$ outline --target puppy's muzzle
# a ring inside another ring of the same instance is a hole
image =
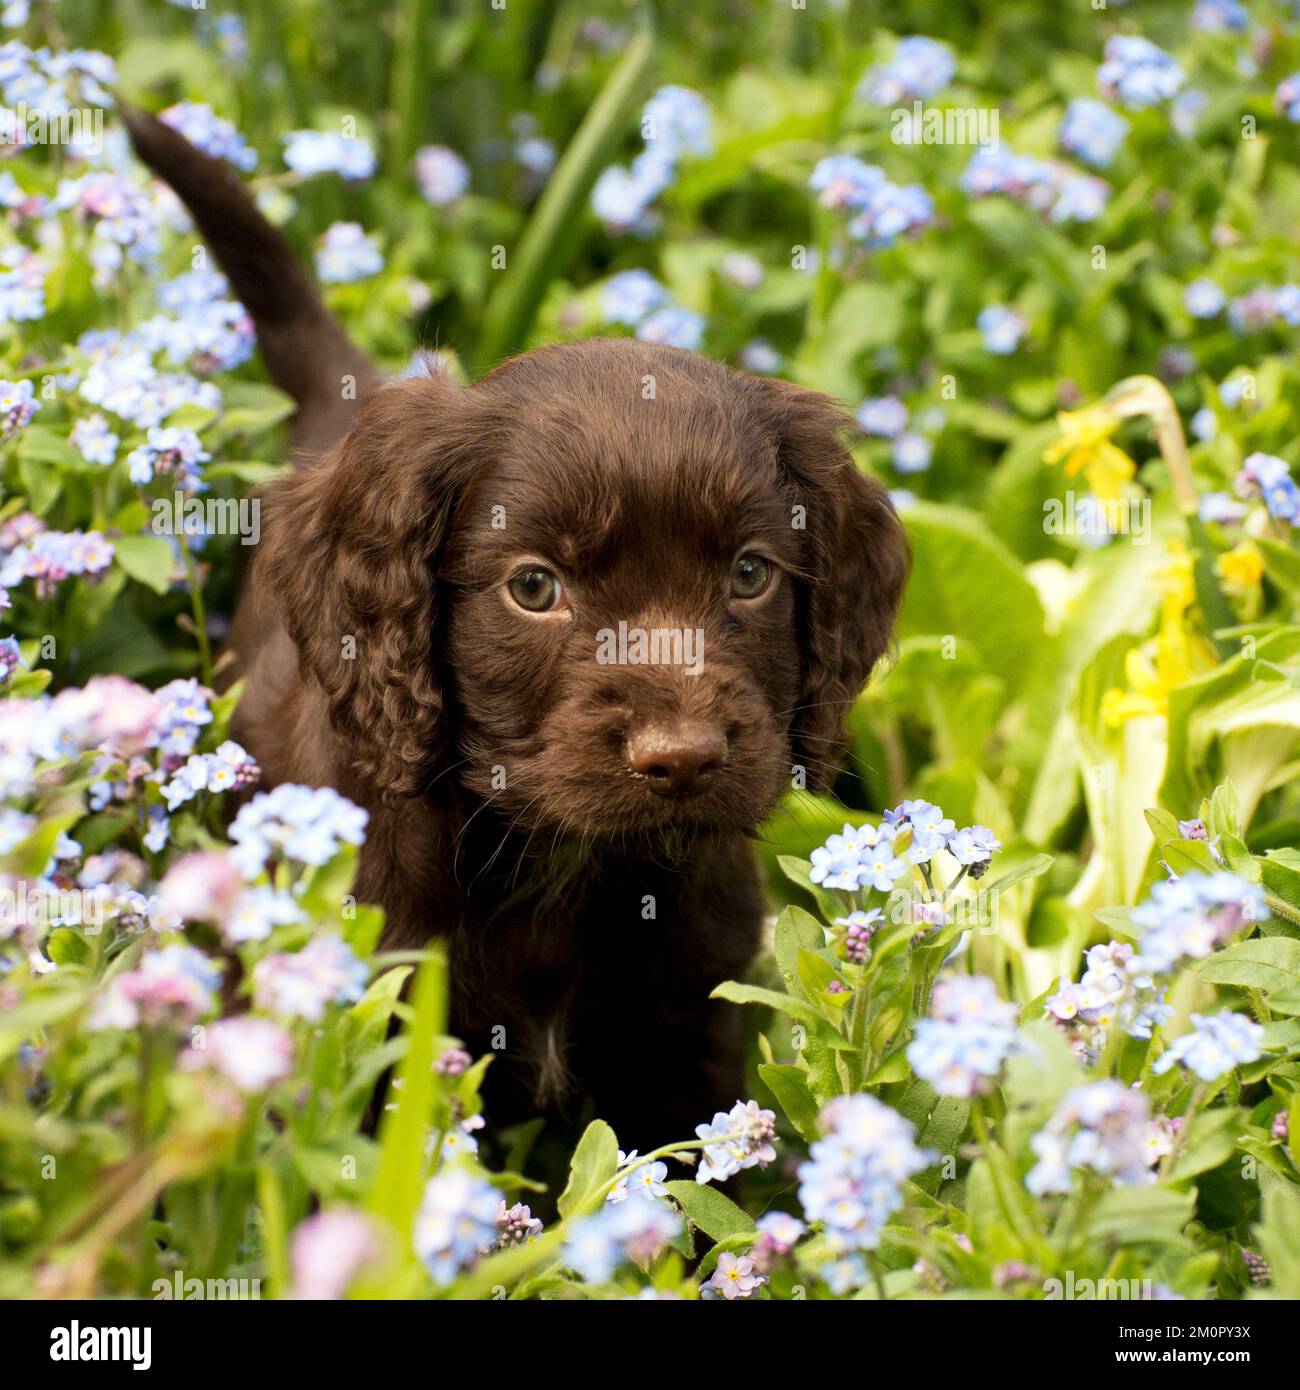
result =
[[[625,743],[625,760],[628,768],[656,794],[669,799],[685,799],[703,792],[712,778],[726,764],[727,744],[723,730],[712,724],[700,722],[683,722],[675,724],[647,726],[632,733]]]

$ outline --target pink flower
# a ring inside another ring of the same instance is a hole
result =
[[[135,969],[113,977],[96,1000],[89,1019],[90,1028],[134,1029],[142,1024],[153,1026],[167,1024],[178,1028],[187,1026],[216,1008],[215,992],[220,985],[220,968],[200,951],[189,945],[177,943],[147,954]]]
[[[200,1046],[193,1045],[181,1056],[180,1067],[192,1071],[211,1065],[245,1093],[255,1094],[288,1075],[293,1067],[293,1041],[285,1031],[269,1021],[251,1017],[219,1020],[208,1028]]]
[[[761,1284],[761,1278],[755,1273],[752,1260],[746,1256],[738,1256],[725,1251],[719,1258],[717,1266],[709,1282],[712,1288],[729,1301],[739,1297],[747,1297]]]
[[[119,675],[93,676],[85,687],[84,693],[90,706],[89,716],[92,732],[97,740],[108,743],[126,756],[144,751],[162,715],[162,706],[152,692]]]
[[[159,885],[159,896],[164,906],[187,921],[224,922],[243,887],[243,880],[225,852],[194,852],[185,855],[170,868]]]
[[[382,1253],[378,1235],[368,1218],[355,1209],[342,1207],[320,1213],[308,1219],[298,1227],[293,1237],[291,1256],[294,1274],[293,1297],[305,1300],[326,1300],[341,1299],[362,1268]]]

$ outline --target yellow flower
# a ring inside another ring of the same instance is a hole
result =
[[[1155,581],[1163,597],[1162,613],[1166,615],[1180,614],[1195,602],[1194,562],[1190,553],[1182,544],[1170,543],[1168,547],[1169,555],[1165,564],[1155,571]]]
[[[1170,692],[1210,664],[1200,641],[1186,623],[1186,611],[1196,602],[1192,555],[1182,545],[1171,545],[1169,560],[1155,572],[1155,580],[1162,594],[1161,626],[1154,638],[1130,650],[1125,658],[1126,689],[1113,688],[1104,694],[1100,711],[1106,724],[1113,728],[1138,715],[1166,715]]]
[[[1044,461],[1052,465],[1064,460],[1066,477],[1084,474],[1091,490],[1102,502],[1117,502],[1123,494],[1124,484],[1131,480],[1137,470],[1134,461],[1110,440],[1120,422],[1100,407],[1092,406],[1077,411],[1058,413],[1057,420],[1062,436],[1043,453]]]
[[[1263,572],[1262,557],[1257,547],[1249,541],[1241,541],[1231,550],[1219,556],[1217,562],[1218,571],[1225,583],[1241,589],[1254,589],[1260,585]]]

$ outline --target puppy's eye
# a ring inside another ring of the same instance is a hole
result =
[[[772,567],[768,561],[760,555],[751,552],[740,555],[733,566],[731,581],[731,593],[733,597],[741,599],[756,599],[768,589],[772,576]]]
[[[508,581],[507,588],[512,599],[520,608],[532,613],[550,612],[560,606],[563,591],[556,575],[549,570],[539,567],[531,567],[517,573]]]

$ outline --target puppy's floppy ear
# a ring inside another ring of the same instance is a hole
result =
[[[373,392],[363,403],[351,432],[333,451],[318,460],[299,463],[296,473],[271,495],[260,581],[279,610],[298,649],[300,671],[324,691],[332,724],[344,742],[355,771],[387,799],[417,794],[426,786],[444,745],[444,700],[434,655],[439,620],[437,570],[456,504],[476,466],[475,430],[469,426],[469,392],[435,376],[395,382]]]
[[[911,555],[906,535],[882,484],[859,470],[841,439],[854,423],[828,396],[782,382],[764,382],[776,407],[775,427],[779,460],[799,504],[806,508],[807,580],[802,589],[804,648],[803,679],[792,731],[794,760],[809,768],[808,786],[824,791],[833,779],[832,767],[843,753],[843,721],[878,660],[889,648],[909,569]]]

